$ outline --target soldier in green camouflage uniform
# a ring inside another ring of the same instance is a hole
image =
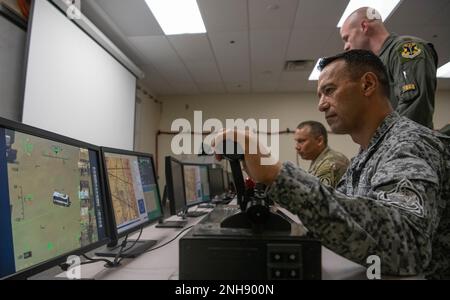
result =
[[[432,129],[436,87],[437,83],[436,75],[438,62],[438,56],[432,44],[419,38],[410,36],[399,36],[388,32],[385,27],[378,12],[372,8],[364,7],[357,10],[348,17],[341,29],[341,36],[345,44],[345,50],[358,49],[370,50],[379,56],[387,69],[391,89],[390,99],[393,107],[399,114],[417,122]]]
[[[262,154],[245,155],[246,169],[254,180],[268,185],[268,197],[297,215],[312,235],[320,240],[329,249],[359,264],[366,265],[366,259],[373,254],[381,258],[381,270],[383,274],[404,276],[423,274],[435,279],[450,279],[450,137],[435,132],[394,112],[389,103],[389,83],[385,69],[379,58],[370,51],[352,50],[333,57],[322,60],[318,89],[320,111],[324,112],[327,121],[334,133],[349,134],[355,142],[361,145],[360,153],[352,160],[349,168],[336,189],[323,184],[317,179],[289,162],[283,164],[275,161],[271,166],[261,164]],[[246,141],[251,141],[251,136],[247,134]],[[266,148],[261,153],[269,153]],[[225,138],[218,135],[217,140]]]
[[[293,139],[296,141],[296,149],[298,153],[303,159],[312,161],[308,173],[319,178],[320,182],[335,188],[339,181],[347,169],[349,161],[343,154],[329,148],[328,143],[328,134],[324,126],[320,122],[312,121],[304,121],[298,125]]]
[[[346,171],[349,165],[349,160],[343,154],[333,150],[328,147],[311,163],[308,173],[319,178],[320,182],[328,185],[335,188]]]

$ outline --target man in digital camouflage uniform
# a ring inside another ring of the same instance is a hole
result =
[[[393,107],[399,114],[430,128],[433,129],[433,117],[435,101],[435,94],[437,81],[436,77],[438,62],[438,56],[432,44],[419,38],[410,36],[400,36],[389,33],[382,22],[380,14],[374,8],[363,7],[352,13],[343,24],[340,34],[345,44],[344,47],[345,51],[353,49],[362,49],[369,50],[378,55],[386,67],[390,84],[390,99]]]
[[[296,150],[302,159],[311,161],[311,164],[308,173],[319,178],[320,182],[335,188],[339,181],[347,169],[350,161],[343,154],[333,150],[328,145],[328,135],[326,129],[320,122],[312,121],[306,121],[299,124],[295,132],[294,139],[296,143]]]
[[[320,67],[322,71],[318,83],[319,110],[323,112],[332,131],[339,134],[349,134],[361,147],[359,154],[352,160],[349,168],[336,189],[320,183],[318,179],[308,174],[290,162],[281,164],[272,157],[272,164],[265,164],[262,160],[271,158],[261,154],[245,154],[246,169],[253,179],[268,186],[268,196],[274,201],[297,215],[312,235],[319,239],[329,249],[361,265],[366,265],[366,259],[373,254],[380,257],[382,274],[406,276],[424,274],[429,278],[450,278],[450,137],[442,135],[401,116],[392,110],[389,100],[389,83],[385,69],[379,58],[370,51],[353,50],[322,60]],[[238,140],[245,136],[247,143],[255,140],[246,132],[237,132]],[[228,132],[215,138],[221,141]],[[266,148],[258,153],[269,153]]]

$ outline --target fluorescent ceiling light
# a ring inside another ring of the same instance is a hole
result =
[[[319,78],[320,73],[321,73],[318,68],[320,62],[322,58],[320,58],[317,62],[311,74],[310,73],[309,80],[312,81],[317,81]]]
[[[186,34],[205,33],[206,31],[196,0],[146,0],[146,2],[166,35]]]
[[[376,9],[380,14],[382,18],[383,22],[385,22],[396,8],[399,6],[402,0],[384,0],[380,1],[370,0],[350,0],[348,5],[337,26],[339,29],[343,24],[349,15],[359,8],[364,7],[371,7]]]
[[[444,65],[437,70],[437,77],[440,78],[450,78],[450,62],[448,62],[448,63]]]

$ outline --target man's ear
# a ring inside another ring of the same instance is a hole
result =
[[[318,142],[319,147],[320,146],[323,146],[324,144],[324,137],[320,135],[321,136],[319,136],[316,138]]]
[[[362,20],[360,24],[362,32],[365,34],[368,32],[369,28],[369,21],[364,19],[365,20]]]
[[[362,76],[361,81],[361,86],[364,96],[368,97],[374,94],[378,88],[379,84],[377,76],[372,72],[367,72]]]

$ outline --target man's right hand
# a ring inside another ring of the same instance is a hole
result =
[[[249,176],[257,182],[263,183],[268,186],[273,183],[280,172],[282,164],[273,157],[267,147],[258,142],[258,136],[248,131],[240,131],[232,129],[226,129],[217,134],[217,135],[212,142],[212,146],[215,152],[216,158],[220,161],[223,157],[223,146],[226,140],[230,140],[239,144],[244,152],[244,167]]]

